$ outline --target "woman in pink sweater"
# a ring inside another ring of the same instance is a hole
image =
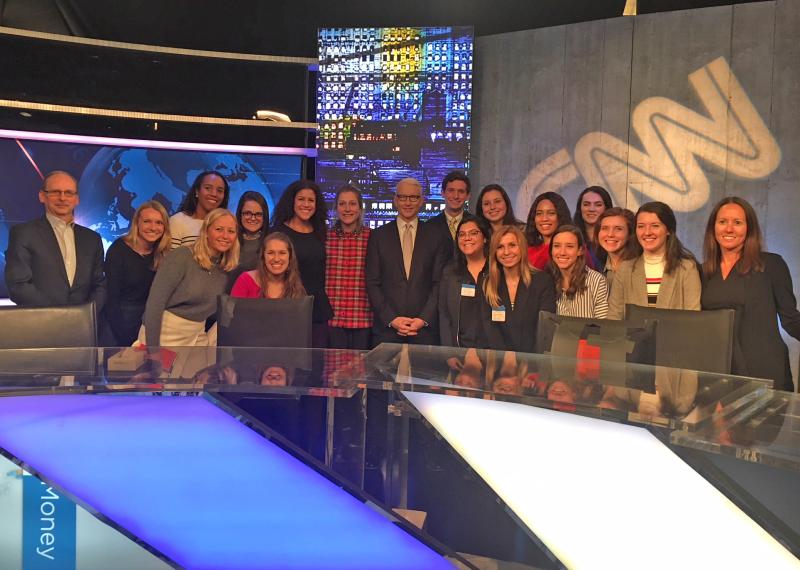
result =
[[[297,260],[291,240],[284,233],[276,232],[268,235],[263,239],[258,256],[260,263],[256,269],[242,273],[235,283],[231,291],[231,296],[241,298],[268,298],[273,299],[306,297],[306,292],[301,280]]]

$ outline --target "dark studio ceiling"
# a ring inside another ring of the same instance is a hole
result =
[[[279,56],[316,57],[316,34],[319,27],[473,26],[478,36],[621,16],[626,0],[407,0],[400,2],[373,0],[305,0],[281,1],[259,0],[177,0],[0,0],[0,26],[94,39],[182,48]],[[294,121],[314,121],[315,76],[304,65],[223,60],[96,47],[0,34],[0,64],[4,79],[0,84],[0,99],[112,109],[242,119],[250,119],[257,109],[270,109],[289,114]],[[161,139],[272,145],[313,145],[313,137],[297,129],[210,126],[170,123],[157,128],[153,121],[101,118],[0,107],[0,128]],[[738,3],[724,0],[638,0],[638,14]]]
[[[0,25],[108,40],[210,50],[313,57],[316,53],[316,29],[320,27],[374,27],[442,25],[473,25],[478,36],[620,16],[626,0],[407,0],[403,1],[359,0],[227,0],[0,0]],[[639,14],[741,3],[728,0],[637,0]]]

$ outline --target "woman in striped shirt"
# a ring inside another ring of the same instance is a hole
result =
[[[556,286],[557,304],[557,314],[567,316],[603,319],[608,315],[608,291],[606,278],[600,273],[586,266],[586,252],[583,234],[578,227],[571,225],[563,225],[557,229],[550,241],[549,248],[550,260],[547,268],[553,276]]]
[[[612,280],[609,302],[609,319],[624,319],[625,304],[673,309],[700,310],[701,285],[697,263],[692,253],[683,246],[676,234],[676,218],[671,208],[663,202],[650,202],[641,206],[636,214],[635,233],[644,253],[637,258],[621,263]]]

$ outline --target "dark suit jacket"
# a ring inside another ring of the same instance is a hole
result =
[[[103,269],[103,247],[99,234],[82,226],[74,225],[76,257],[76,269],[73,285],[69,285],[63,260],[54,231],[47,219],[43,217],[11,228],[6,256],[5,278],[11,300],[22,306],[52,306],[77,304],[94,301],[98,312],[102,309],[105,298],[105,281]]]
[[[440,341],[443,346],[459,346],[469,348],[477,346],[480,326],[479,313],[480,297],[483,293],[482,288],[483,278],[487,270],[486,265],[479,277],[478,283],[474,283],[471,275],[467,272],[463,275],[456,269],[455,262],[450,262],[443,271],[439,286],[439,321]],[[472,284],[476,286],[474,305],[469,304],[469,300],[462,298],[461,291],[463,283]],[[470,336],[473,342],[464,342],[459,336],[460,331],[468,331],[468,340]],[[467,303],[462,308],[462,302]],[[467,319],[466,323],[461,319]]]
[[[437,230],[442,246],[445,266],[454,258],[455,247],[457,247],[456,240],[452,239],[444,210],[441,213],[429,219],[426,223]],[[467,220],[475,217],[465,209],[462,220]]]
[[[491,318],[492,309],[484,295],[481,296],[480,312],[481,326],[480,347],[485,348],[534,353],[538,322],[539,310],[556,313],[555,283],[548,272],[538,271],[533,274],[530,286],[526,287],[521,279],[518,287],[514,309],[512,310],[504,278],[500,280],[499,295],[502,303],[506,309],[505,322],[493,322]]]
[[[777,254],[762,252],[761,257],[765,267],[762,272],[751,271],[749,275],[741,275],[738,271],[738,263],[724,280],[719,270],[707,278],[703,284],[702,303],[703,309],[731,308],[735,310],[735,337],[733,351],[732,373],[775,380],[775,389],[793,391],[788,349],[781,336],[778,326],[778,319],[786,332],[793,337],[800,340],[800,314],[794,294],[790,271],[785,261]]]
[[[417,229],[410,273],[410,278],[406,278],[397,221],[392,221],[372,231],[368,243],[366,262],[366,282],[368,294],[374,313],[373,332],[377,342],[412,342],[422,344],[438,344],[437,313],[438,285],[443,267],[443,254],[439,232],[428,224],[420,221]],[[423,319],[430,326],[422,328],[415,338],[400,337],[388,324],[398,316]]]

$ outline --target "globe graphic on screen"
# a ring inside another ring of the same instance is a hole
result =
[[[270,186],[255,164],[242,155],[229,153],[201,152],[133,148],[105,147],[96,153],[86,167],[79,180],[80,204],[76,211],[76,222],[99,232],[106,248],[116,239],[126,233],[137,206],[153,198],[162,203],[170,214],[176,213],[185,195],[198,173],[208,170],[216,170],[222,173],[228,181],[231,189],[229,208],[234,211],[241,195],[248,190],[259,191],[266,199],[271,211],[274,207],[273,196]]]

